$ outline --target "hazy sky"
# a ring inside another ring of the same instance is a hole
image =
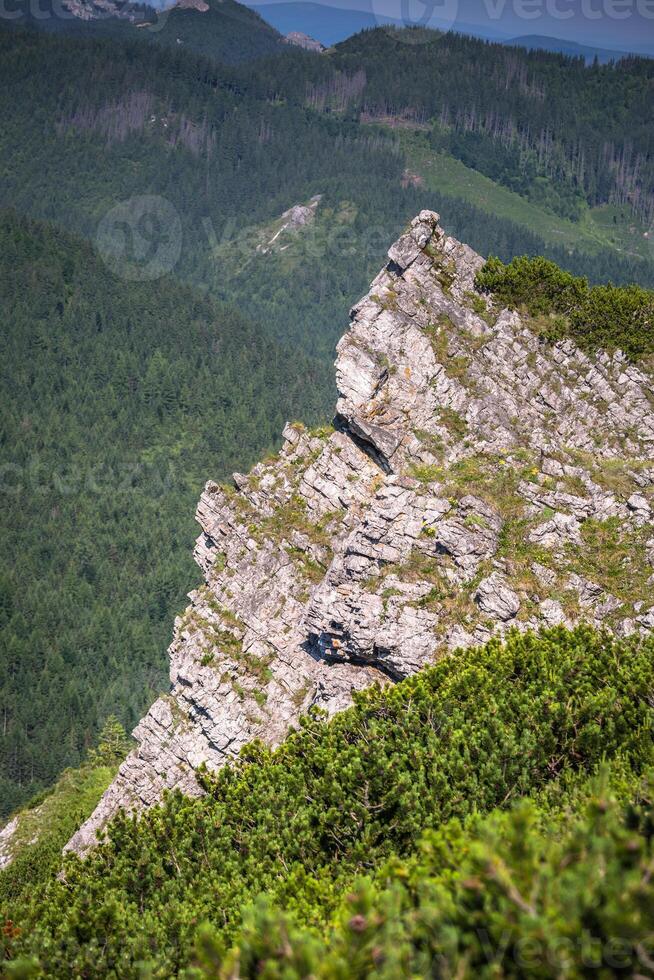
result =
[[[379,17],[428,26],[464,30],[468,26],[483,30],[485,36],[503,39],[520,35],[536,34],[576,40],[581,43],[631,50],[646,50],[654,48],[654,0],[316,0],[323,5],[343,9],[368,11]],[[261,5],[276,0],[248,0]]]

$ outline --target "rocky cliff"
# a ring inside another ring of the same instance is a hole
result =
[[[170,693],[156,701],[134,732],[137,743],[94,813],[67,846],[82,853],[117,808],[139,809],[157,802],[167,788],[197,795],[196,768],[221,766],[254,737],[275,744],[312,704],[334,713],[349,704],[353,690],[402,678],[458,646],[484,641],[491,633],[587,620],[624,634],[654,629],[651,592],[654,581],[654,380],[619,354],[588,356],[567,341],[551,347],[539,340],[537,325],[493,305],[474,291],[474,275],[484,260],[442,232],[437,215],[425,210],[389,251],[389,262],[351,313],[351,326],[338,345],[336,374],[339,396],[333,429],[309,432],[300,425],[287,425],[281,451],[226,488],[209,481],[196,510],[201,529],[194,555],[206,579],[174,626]]]
[[[326,50],[324,45],[319,41],[312,37],[302,32],[296,31],[292,31],[284,36],[284,42],[291,45],[298,46],[304,49],[318,53],[322,53]]]

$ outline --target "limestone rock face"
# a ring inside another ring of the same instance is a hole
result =
[[[0,832],[0,871],[7,867],[13,860],[13,843],[19,827],[19,817],[17,816],[10,820]]]
[[[292,31],[284,36],[284,42],[291,45],[298,46],[306,50],[312,51],[316,53],[321,53],[326,50],[324,45],[319,41],[312,37],[302,32],[296,31]]]
[[[517,313],[498,309],[474,291],[474,276],[484,261],[470,249],[444,234],[435,213],[424,210],[389,251],[389,262],[351,313],[351,326],[338,345],[336,376],[339,393],[334,428],[310,433],[300,425],[287,425],[279,455],[234,478],[234,488],[208,482],[196,511],[201,531],[194,553],[205,579],[176,623],[170,652],[171,692],[158,700],[133,732],[137,743],[94,813],[67,845],[81,854],[95,842],[97,832],[120,807],[137,810],[155,804],[168,788],[199,795],[195,772],[202,763],[216,770],[255,737],[275,745],[313,704],[335,713],[350,704],[353,690],[402,678],[462,645],[483,642],[493,633],[587,620],[625,634],[654,629],[651,589],[654,570],[654,380],[618,353],[588,356],[568,341],[547,347]]]

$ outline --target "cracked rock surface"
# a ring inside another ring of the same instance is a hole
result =
[[[275,745],[313,704],[335,713],[350,704],[353,690],[402,678],[458,647],[483,642],[493,633],[585,620],[625,635],[654,629],[651,592],[654,572],[654,381],[619,352],[589,356],[568,340],[549,347],[516,312],[498,309],[474,291],[474,276],[484,261],[469,248],[444,234],[435,213],[424,210],[389,251],[389,262],[351,313],[351,326],[337,347],[336,377],[339,393],[334,428],[310,432],[296,424],[286,426],[281,452],[246,475],[235,474],[233,488],[207,483],[196,512],[201,531],[194,553],[205,579],[176,623],[170,652],[171,692],[155,702],[133,733],[137,743],[90,818],[67,845],[82,854],[119,807],[137,811],[160,800],[165,789],[198,795],[197,766],[220,767],[255,737]]]

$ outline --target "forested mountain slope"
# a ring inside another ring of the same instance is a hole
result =
[[[654,76],[652,59],[631,57],[614,64],[586,66],[581,60],[545,52],[525,51],[454,34],[385,28],[356,34],[323,57],[282,47],[281,54],[240,69],[239,91],[324,112],[416,123],[431,129],[433,143],[489,176],[566,217],[578,218],[585,205],[628,204],[647,226],[653,221],[651,108]],[[213,22],[256,20],[247,30],[256,38],[267,26],[249,9],[228,0],[205,11],[172,8],[161,31],[134,32],[134,43],[175,36],[175,54],[202,53],[215,63],[231,61],[222,45],[208,40],[221,32]],[[178,21],[203,40],[205,44],[186,43]],[[238,51],[238,38],[229,44]]]
[[[37,6],[27,3],[17,5],[17,15],[4,19],[7,29],[30,29],[81,40],[108,39],[184,49],[226,64],[236,64],[284,51],[281,35],[253,10],[233,0],[184,0],[178,5],[156,10],[146,4],[116,2],[108,0],[100,7],[85,0],[73,0],[69,3],[43,1]]]
[[[172,620],[191,584],[192,507],[209,469],[227,476],[235,467],[275,446],[287,416],[323,417],[331,380],[297,351],[289,352],[241,315],[164,278],[152,284],[118,281],[89,246],[69,235],[5,212],[0,219],[0,262],[2,323],[0,381],[3,409],[0,449],[3,512],[0,614],[3,647],[0,662],[0,729],[2,736],[0,811],[3,816],[54,779],[64,766],[75,764],[95,739],[98,727],[112,711],[130,728],[154,694],[166,687],[165,652]]]
[[[271,278],[290,294],[285,316],[272,314],[280,336],[291,319],[295,333],[336,340],[333,323],[342,316],[383,259],[384,245],[420,207],[433,206],[447,215],[448,230],[486,254],[493,252],[506,260],[519,253],[545,254],[576,272],[602,280],[654,282],[649,250],[634,254],[581,234],[578,245],[557,247],[555,231],[543,242],[536,228],[496,219],[491,207],[482,211],[440,191],[437,184],[412,185],[405,175],[413,162],[388,129],[360,125],[359,118],[383,119],[377,76],[382,58],[404,70],[403,51],[412,45],[394,44],[380,31],[353,53],[347,45],[326,59],[296,50],[246,68],[228,68],[197,59],[186,50],[157,51],[147,46],[84,42],[24,35],[1,38],[4,130],[0,155],[6,162],[0,185],[2,202],[93,237],[100,221],[118,202],[140,195],[160,194],[176,208],[183,224],[184,246],[175,271],[228,300],[233,283],[224,281],[214,253],[225,241],[247,239],[250,227],[272,220],[293,205],[322,193],[324,206],[339,214],[347,204],[350,220],[343,236],[342,222],[328,222],[327,249],[305,255],[291,277],[275,263],[254,263],[252,294],[270,292]],[[583,105],[589,80],[581,67],[544,60],[554,91],[547,101],[552,119],[565,112],[560,88],[579,90],[577,113],[588,120],[578,139],[591,129],[594,140],[611,137]],[[450,83],[468,64],[449,37],[440,39],[449,73],[430,82],[407,71],[407,99],[419,81],[434,94],[424,111],[428,116],[444,98],[438,88],[462,89],[462,105],[469,90]],[[530,197],[531,190],[519,182],[534,169],[521,152],[501,148],[494,137],[481,151],[485,161],[503,158],[490,175]],[[624,79],[623,136],[644,112],[649,83],[637,63]],[[570,182],[536,174],[540,206],[558,208],[556,197]],[[511,66],[499,61],[492,45],[473,49],[491,76],[511,77]],[[511,56],[525,61],[519,73],[539,72],[539,57],[516,51]],[[505,110],[528,120],[534,106],[527,98]],[[612,79],[600,74],[596,85],[602,93]],[[591,200],[608,200],[614,192],[609,186]],[[316,327],[309,330],[305,320],[311,305]],[[435,130],[429,137],[436,149],[443,149]],[[347,292],[347,278],[353,270],[358,279]],[[592,146],[583,144],[584,158],[594,158]],[[452,153],[469,158],[452,144]],[[243,300],[237,283],[234,297]]]
[[[383,256],[384,245],[419,206],[415,191],[401,188],[402,162],[390,138],[362,133],[356,124],[318,116],[300,108],[260,97],[230,69],[214,67],[183,52],[47,38],[36,34],[0,37],[4,124],[0,155],[5,163],[0,184],[0,201],[25,213],[64,225],[94,240],[100,222],[119,202],[146,195],[159,195],[180,219],[183,245],[174,271],[202,290],[229,300],[230,284],[213,252],[224,243],[247,241],[250,228],[279,216],[286,208],[321,193],[326,205],[339,208],[343,200],[352,205],[352,228],[347,228],[349,255],[342,255],[338,226],[324,250],[304,256],[300,273],[285,278],[274,262],[257,288],[268,291],[271,276],[290,295],[275,316],[265,313],[280,336],[292,336],[307,347],[321,348],[329,364],[339,323]],[[294,306],[292,293],[309,290],[311,322]],[[361,264],[352,269],[352,255],[357,251]],[[376,233],[364,240],[371,227]]]
[[[654,97],[654,60],[629,58],[612,65],[585,66],[582,60],[540,52],[526,52],[461,36],[423,32],[411,45],[403,35],[386,29],[363,33],[341,44],[333,64],[350,77],[363,70],[366,80],[359,96],[361,106],[370,116],[398,116],[425,123],[434,120],[432,135],[435,144],[449,150],[465,162],[565,216],[574,217],[584,205],[610,201],[630,204],[649,226],[654,219],[654,129],[651,122]]]

